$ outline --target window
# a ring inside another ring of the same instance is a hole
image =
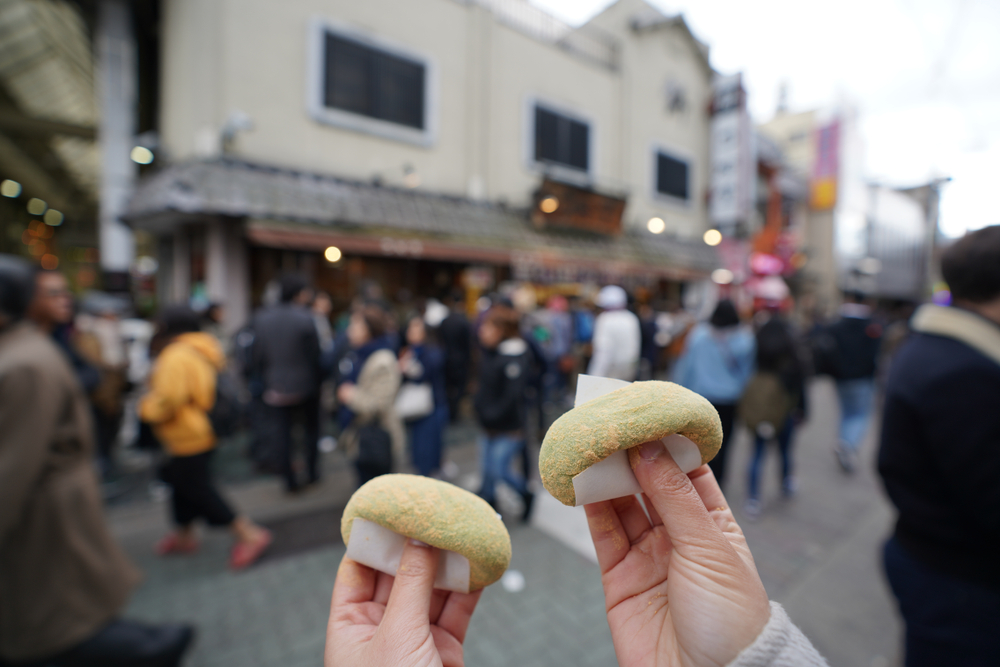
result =
[[[588,124],[540,106],[535,106],[535,135],[534,158],[537,162],[557,164],[586,172],[589,168],[589,139],[590,129]]]
[[[392,54],[328,31],[324,37],[323,105],[327,107],[421,130],[425,129],[425,91],[426,69],[422,63]]]
[[[656,157],[656,187],[657,193],[685,201],[689,200],[689,165],[687,161],[676,158],[658,150]]]

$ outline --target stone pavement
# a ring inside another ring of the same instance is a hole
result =
[[[875,479],[871,438],[864,451],[866,466],[853,477],[843,476],[831,454],[837,409],[832,383],[819,379],[811,389],[812,415],[795,440],[800,495],[791,501],[779,500],[775,460],[769,460],[764,513],[756,524],[747,522],[737,510],[770,597],[784,603],[794,621],[805,631],[833,666],[894,667],[899,664],[900,627],[878,564],[878,548],[889,531],[891,515]],[[159,559],[150,554],[151,546],[167,527],[165,507],[148,499],[134,499],[110,509],[115,532],[147,575],[130,604],[129,615],[153,620],[194,621],[200,634],[187,667],[227,667],[231,665],[321,665],[330,591],[343,548],[336,540],[339,524],[331,519],[329,546],[267,560],[241,574],[227,571],[228,535],[206,534],[201,551],[194,557]],[[616,665],[605,617],[599,571],[587,549],[586,531],[576,512],[541,497],[532,526],[509,524],[513,545],[512,576],[486,590],[473,619],[465,646],[468,665]],[[299,497],[285,498],[275,480],[254,478],[229,486],[228,493],[242,512],[270,522],[343,505],[354,484],[346,461],[337,452],[326,456],[327,479],[319,489]],[[449,457],[460,466],[462,485],[476,484],[472,431],[466,424],[450,433]],[[736,507],[744,493],[743,473],[749,452],[748,438],[743,433],[735,442],[726,494]]]

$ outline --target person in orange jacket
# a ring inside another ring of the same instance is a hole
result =
[[[226,360],[220,344],[211,334],[199,332],[199,316],[184,305],[165,308],[161,315],[160,334],[167,342],[156,362],[149,381],[149,390],[139,402],[139,417],[149,424],[171,458],[160,470],[160,478],[172,488],[172,514],[176,529],[158,543],[157,552],[162,555],[194,552],[198,546],[193,523],[200,518],[215,527],[228,527],[235,536],[230,562],[231,568],[241,569],[253,563],[272,541],[272,535],[246,517],[236,515],[215,487],[210,465],[217,440],[209,416],[216,399],[217,374],[225,367]]]

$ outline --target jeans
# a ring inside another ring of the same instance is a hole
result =
[[[511,459],[525,448],[525,441],[522,436],[514,436],[507,434],[502,434],[491,436],[481,436],[479,442],[483,479],[479,495],[492,504],[495,500],[495,482],[502,480],[519,493],[523,495],[527,493],[527,486],[525,478],[515,473],[510,467]]]
[[[442,456],[443,434],[445,426],[449,420],[447,405],[441,405],[436,407],[432,413],[410,424],[410,436],[413,465],[421,475],[428,476],[440,469]]]
[[[905,667],[984,667],[997,665],[1000,655],[1000,592],[941,573],[926,566],[912,556],[893,537],[884,546],[884,563],[886,575],[905,622]]]
[[[761,470],[765,456],[768,441],[758,435],[755,435],[755,450],[748,469],[748,497],[756,500],[760,499],[759,488],[759,482]],[[791,442],[794,429],[794,421],[790,416],[781,431],[777,435],[777,441],[782,461],[782,480],[788,480],[792,473]]]
[[[837,380],[837,389],[841,410],[839,438],[843,446],[856,453],[867,431],[873,407],[874,391],[874,378],[861,378],[849,380]]]

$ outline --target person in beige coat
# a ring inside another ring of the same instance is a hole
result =
[[[387,436],[391,446],[391,458],[398,464],[405,460],[405,433],[403,425],[394,408],[395,399],[401,382],[401,373],[387,331],[388,318],[384,309],[377,304],[367,304],[353,313],[346,332],[352,350],[340,363],[341,382],[337,389],[337,396],[340,406],[338,417],[343,434],[341,438],[347,448],[359,450],[356,464],[360,485],[377,475],[391,472],[392,460],[374,450],[380,447],[379,441]]]
[[[148,626],[118,618],[140,576],[113,538],[105,519],[99,487],[93,464],[93,429],[88,401],[68,362],[49,337],[23,318],[35,283],[34,269],[19,258],[0,255],[0,664],[39,663],[56,667],[89,664],[176,666],[193,635],[189,626]]]

